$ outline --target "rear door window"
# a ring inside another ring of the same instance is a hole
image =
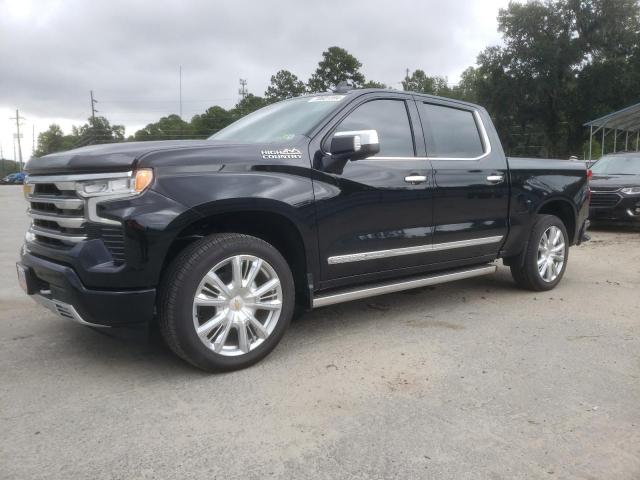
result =
[[[468,110],[427,103],[420,103],[420,113],[427,144],[427,153],[430,158],[449,158],[472,159],[480,156],[485,152],[474,114]]]

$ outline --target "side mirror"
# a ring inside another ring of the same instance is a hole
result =
[[[358,160],[367,158],[380,152],[380,146],[377,130],[360,130],[358,131],[352,131],[336,132],[331,140],[330,151],[332,157],[339,159]]]

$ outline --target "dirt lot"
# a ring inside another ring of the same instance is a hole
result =
[[[0,479],[22,479],[315,478],[338,479],[400,478],[467,479],[640,479],[640,232],[594,231],[592,242],[571,250],[569,269],[562,284],[550,293],[535,294],[515,289],[504,266],[493,276],[315,310],[294,324],[279,347],[263,362],[248,370],[224,375],[208,375],[194,370],[160,347],[128,343],[58,319],[22,294],[16,282],[14,265],[27,223],[18,187],[0,187],[0,345]]]

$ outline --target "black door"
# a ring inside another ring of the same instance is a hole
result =
[[[321,134],[322,140],[317,143],[319,149],[326,151],[329,142],[335,132],[366,130],[376,130],[380,141],[380,153],[367,159],[346,162],[341,170],[333,173],[321,168],[314,171],[314,191],[316,198],[320,259],[323,281],[330,280],[421,266],[428,260],[427,250],[432,243],[432,184],[431,167],[424,155],[424,141],[415,104],[410,96],[401,94],[393,95],[385,94],[383,98],[373,95],[362,96],[342,111],[337,120]]]
[[[417,98],[418,108],[423,125],[426,143],[427,155],[431,160],[434,177],[434,262],[464,261],[497,254],[508,229],[508,175],[506,159],[494,131],[487,132],[484,125],[490,121],[486,113],[460,103],[426,101],[422,98]]]

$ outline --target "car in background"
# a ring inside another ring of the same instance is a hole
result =
[[[21,172],[16,172],[18,173],[13,173],[6,176],[2,179],[2,183],[5,184],[23,184],[26,176],[25,173]]]
[[[640,225],[640,152],[625,152],[605,155],[591,167],[593,175],[590,186],[592,193],[590,208],[590,218],[591,222],[612,223],[628,223]]]

